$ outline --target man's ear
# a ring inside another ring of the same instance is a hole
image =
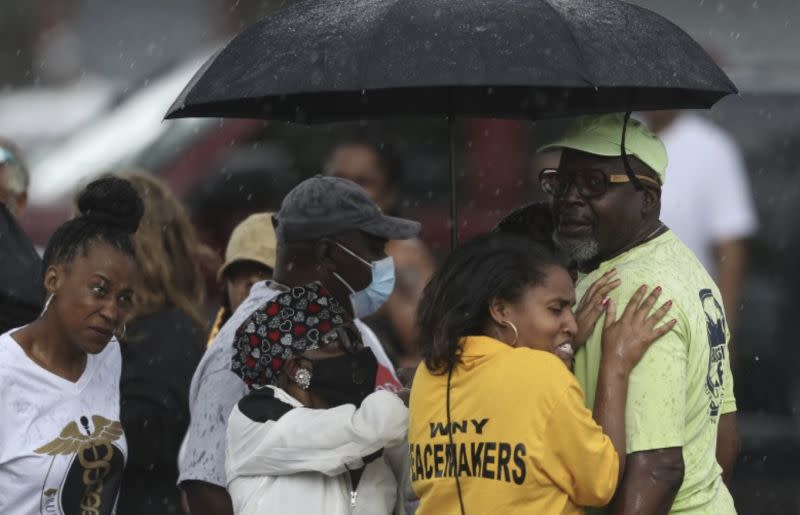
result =
[[[641,214],[643,219],[650,218],[654,212],[657,218],[660,213],[661,188],[655,188],[645,187],[642,191],[642,199]]]

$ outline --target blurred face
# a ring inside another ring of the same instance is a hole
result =
[[[591,198],[585,198],[579,194],[573,183],[562,196],[551,198],[555,228],[555,241],[564,253],[571,259],[579,263],[584,263],[613,256],[617,252],[634,241],[644,222],[643,211],[643,192],[636,191],[633,184],[628,182],[619,184],[611,184],[602,196]],[[600,170],[610,174],[625,173],[621,157],[605,158],[566,149],[562,154],[559,166],[559,173],[577,173],[588,170]]]
[[[85,256],[79,253],[71,263],[51,266],[46,272],[45,281],[46,290],[54,296],[44,316],[57,318],[57,324],[76,348],[85,353],[96,354],[103,350],[114,334],[120,334],[124,323],[133,305],[133,277],[135,266],[133,259],[119,250],[103,242],[89,243]]]
[[[328,163],[328,174],[333,176],[350,180],[361,186],[384,212],[392,212],[395,206],[396,200],[395,192],[389,186],[385,172],[380,165],[379,158],[369,146],[353,144],[340,146],[333,153]]]
[[[648,125],[653,131],[657,133],[669,127],[680,114],[680,111],[648,111],[642,113]]]
[[[225,272],[225,287],[230,306],[231,312],[235,311],[248,296],[251,288],[255,283],[272,278],[272,270],[262,264],[252,261],[239,261],[230,265]]]
[[[505,317],[516,326],[519,332],[517,347],[526,347],[553,353],[563,360],[568,367],[572,366],[573,354],[572,345],[577,329],[577,325],[572,310],[575,303],[575,294],[572,280],[566,269],[554,265],[546,268],[546,276],[543,284],[527,287],[518,301],[507,305]]]

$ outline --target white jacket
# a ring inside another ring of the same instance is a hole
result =
[[[226,472],[228,488],[236,515],[256,515],[280,513],[284,515],[353,515],[391,515],[396,506],[399,474],[408,473],[397,463],[395,472],[391,469],[388,458],[398,453],[384,453],[366,465],[356,490],[352,490],[349,471],[364,466],[364,458],[385,448],[406,445],[408,410],[398,396],[385,391],[377,391],[367,397],[357,410],[354,405],[344,405],[329,409],[312,409],[303,407],[298,401],[279,388],[269,387],[250,392],[233,410],[229,419],[226,443]]]

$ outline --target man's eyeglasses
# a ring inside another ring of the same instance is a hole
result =
[[[550,168],[541,170],[539,177],[540,186],[544,192],[554,197],[562,197],[567,191],[573,182],[580,196],[584,198],[596,198],[606,193],[610,184],[618,184],[630,182],[630,177],[624,173],[607,173],[601,170],[591,169],[574,172],[565,172]],[[635,177],[641,181],[649,183],[656,187],[661,187],[660,183],[655,179],[646,175],[636,174]]]

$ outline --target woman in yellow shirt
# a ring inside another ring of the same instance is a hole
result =
[[[624,413],[629,373],[652,342],[670,330],[674,320],[656,327],[670,308],[670,302],[651,312],[661,292],[658,287],[649,294],[643,285],[617,321],[613,303],[605,300],[595,306],[595,319],[606,312],[602,365],[594,414],[584,407],[583,392],[563,361],[570,359],[578,330],[572,310],[575,303],[574,285],[566,269],[548,250],[519,236],[494,233],[475,238],[452,253],[427,286],[419,310],[423,361],[416,372],[410,399],[409,434],[412,486],[420,501],[417,514],[580,514],[582,506],[603,506],[611,500],[624,467]]]

